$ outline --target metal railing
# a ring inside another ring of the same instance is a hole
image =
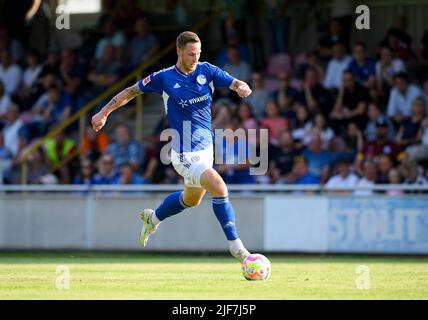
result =
[[[109,97],[114,93],[118,91],[134,79],[135,82],[141,79],[144,70],[153,65],[175,48],[175,43],[174,41],[170,43],[155,55],[144,62],[138,67],[108,89],[96,97],[88,103],[77,112],[73,114],[67,119],[47,133],[46,135],[24,149],[22,156],[21,173],[21,183],[26,186],[27,182],[27,172],[28,168],[27,161],[29,156],[35,151],[43,146],[46,139],[52,138],[71,125],[77,120],[79,121],[79,144],[78,152],[74,156],[80,154],[80,145],[83,140],[86,123],[86,118],[87,113],[97,106],[101,102]],[[140,137],[142,136],[142,122],[143,118],[142,114],[143,106],[143,99],[141,95],[136,97],[136,115],[135,119],[136,123],[136,135]],[[219,14],[224,10],[219,10],[202,19],[189,30],[191,30],[196,32],[219,16]],[[56,170],[69,162],[72,158],[69,157],[62,162],[53,169]]]

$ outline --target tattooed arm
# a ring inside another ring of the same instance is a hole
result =
[[[238,93],[238,94],[241,98],[246,97],[250,95],[252,91],[249,87],[247,83],[243,81],[236,79],[234,79],[229,88],[234,91]]]
[[[126,104],[138,95],[142,94],[139,88],[138,83],[123,90],[111,99],[109,103],[108,103],[96,114],[92,118],[92,126],[94,131],[98,132],[105,124],[110,113]]]

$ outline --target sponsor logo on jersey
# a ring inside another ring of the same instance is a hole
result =
[[[196,81],[197,79],[197,82],[201,85],[202,85],[206,84],[207,80],[205,76],[201,74],[202,75],[198,75]]]
[[[180,98],[180,102],[178,102],[183,108],[188,106],[189,103],[191,105],[196,103],[205,101],[209,99],[210,98],[210,94],[205,94],[205,95],[198,97],[190,99],[185,100],[181,99]]]
[[[190,99],[187,101],[191,104],[192,104],[208,100],[210,98],[210,94],[205,94],[205,95],[195,98]]]
[[[148,76],[147,77],[143,79],[143,84],[144,86],[151,81],[150,75]]]
[[[176,83],[175,84],[173,87],[174,89],[181,88],[180,84]]]

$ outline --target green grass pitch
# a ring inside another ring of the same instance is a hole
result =
[[[210,299],[348,299],[428,299],[428,257],[345,256],[291,255],[266,254],[272,264],[271,277],[266,281],[245,281],[241,275],[239,263],[229,256],[223,255],[196,255],[188,254],[136,253],[34,252],[1,252],[0,257],[0,299]],[[63,265],[69,269],[69,289],[61,288],[65,274],[57,267]],[[361,264],[368,273],[361,274],[358,268]],[[363,277],[363,288],[357,288],[362,285],[359,277]],[[54,287],[59,283],[60,288]]]

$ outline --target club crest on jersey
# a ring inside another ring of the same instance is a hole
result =
[[[151,81],[150,76],[150,75],[146,77],[143,79],[143,84],[144,86]]]
[[[201,85],[207,84],[206,83],[207,81],[205,76],[201,74],[202,75],[198,75],[196,81],[197,79],[197,82]]]

